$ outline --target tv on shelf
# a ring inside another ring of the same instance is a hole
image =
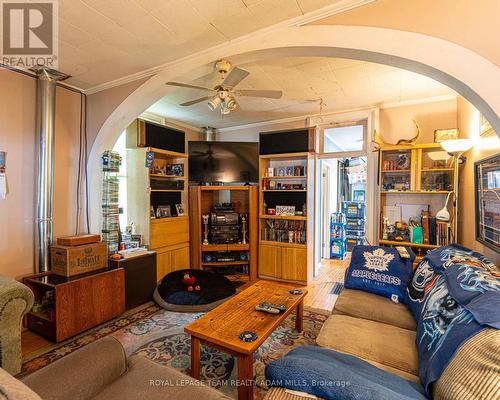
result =
[[[259,179],[258,176],[258,143],[254,142],[229,142],[191,141],[188,143],[189,161],[189,181],[204,184],[218,184],[257,183]]]

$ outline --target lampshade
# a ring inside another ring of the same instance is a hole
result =
[[[472,148],[473,144],[473,140],[471,139],[455,139],[451,140],[446,140],[441,142],[440,144],[443,149],[449,153],[454,154],[462,153]]]

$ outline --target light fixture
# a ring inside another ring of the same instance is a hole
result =
[[[217,95],[214,96],[214,97],[209,100],[207,104],[211,111],[213,111],[222,103],[222,99]]]
[[[448,160],[453,156],[450,154],[446,151],[430,151],[426,153],[428,154],[427,155],[431,160],[436,161],[446,161]]]
[[[454,196],[454,216],[453,220],[454,226],[453,232],[454,236],[452,240],[457,241],[458,227],[458,194],[459,178],[458,174],[459,164],[465,162],[465,158],[462,154],[472,148],[474,143],[472,139],[454,139],[450,140],[447,140],[440,142],[441,147],[448,153],[454,156],[456,164],[454,170],[454,181],[457,192],[449,192],[444,206],[436,215],[436,219],[446,222],[450,220],[450,215],[447,209],[448,201],[452,193]]]
[[[452,194],[453,194],[455,198],[455,192],[449,192],[447,196],[445,204],[443,208],[436,213],[436,219],[440,221],[448,222],[450,219],[450,214],[448,210],[448,205],[449,199]],[[456,225],[456,220],[455,223]]]
[[[226,108],[230,111],[234,111],[237,107],[238,104],[237,104],[236,100],[232,97],[226,97],[224,101],[224,104]]]
[[[453,139],[451,140],[447,140],[440,142],[441,147],[447,152],[456,156],[458,156],[467,151],[473,147],[473,139]]]

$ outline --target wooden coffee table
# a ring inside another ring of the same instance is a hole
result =
[[[184,328],[185,332],[191,334],[191,376],[200,380],[200,344],[206,345],[237,357],[238,373],[238,398],[242,400],[253,399],[253,354],[259,347],[286,318],[292,311],[296,310],[296,317],[295,326],[298,331],[302,331],[303,309],[303,300],[308,291],[304,287],[271,281],[259,281]],[[255,305],[265,301],[277,304],[285,304],[287,308],[285,312],[278,314],[270,314],[255,310]],[[257,339],[252,342],[244,342],[239,337],[243,331],[251,331],[257,333]],[[289,290],[299,288],[304,292],[298,295],[289,294]]]

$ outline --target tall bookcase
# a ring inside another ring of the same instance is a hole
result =
[[[444,151],[438,142],[411,146],[385,146],[380,150],[379,165],[379,218],[378,243],[385,245],[402,245],[412,247],[417,255],[417,261],[429,251],[442,245],[454,241],[453,232],[456,221],[452,220],[446,225],[437,223],[438,229],[442,229],[441,235],[437,232],[430,232],[426,234],[424,225],[422,243],[413,243],[409,238],[384,238],[384,219],[389,216],[384,214],[385,207],[393,207],[405,210],[408,217],[413,211],[414,215],[421,205],[427,206],[430,218],[435,218],[437,212],[444,207],[447,197],[452,192],[457,193],[457,182],[455,182],[455,170],[457,166],[455,158]],[[451,196],[448,206],[449,213],[453,217],[455,204]],[[401,219],[406,222],[404,214]]]
[[[257,216],[258,190],[256,186],[191,186],[189,190],[191,245],[191,262],[192,268],[205,269],[216,269],[232,267],[245,267],[245,272],[227,275],[228,279],[240,284],[256,280],[257,276],[257,264],[258,220]],[[208,244],[203,244],[204,227],[201,216],[209,214],[213,209],[214,203],[231,202],[236,213],[247,215],[247,238],[246,243]],[[225,254],[232,256],[234,252],[246,255],[246,258],[227,261],[206,261],[206,255]]]
[[[259,175],[260,179],[259,194],[259,263],[258,274],[260,278],[280,280],[302,284],[307,284],[313,276],[314,242],[314,153],[310,152],[292,153],[261,155],[259,159]]]
[[[188,177],[188,154],[179,152],[151,147],[139,147],[140,141],[144,136],[145,123],[141,120],[137,120],[127,128],[127,220],[135,224],[137,233],[143,234],[143,241],[149,248],[157,253],[157,280],[175,270],[190,268],[189,236]],[[161,207],[170,209],[170,217],[167,212],[160,216],[158,211]],[[182,216],[177,213],[176,204],[182,204]]]

